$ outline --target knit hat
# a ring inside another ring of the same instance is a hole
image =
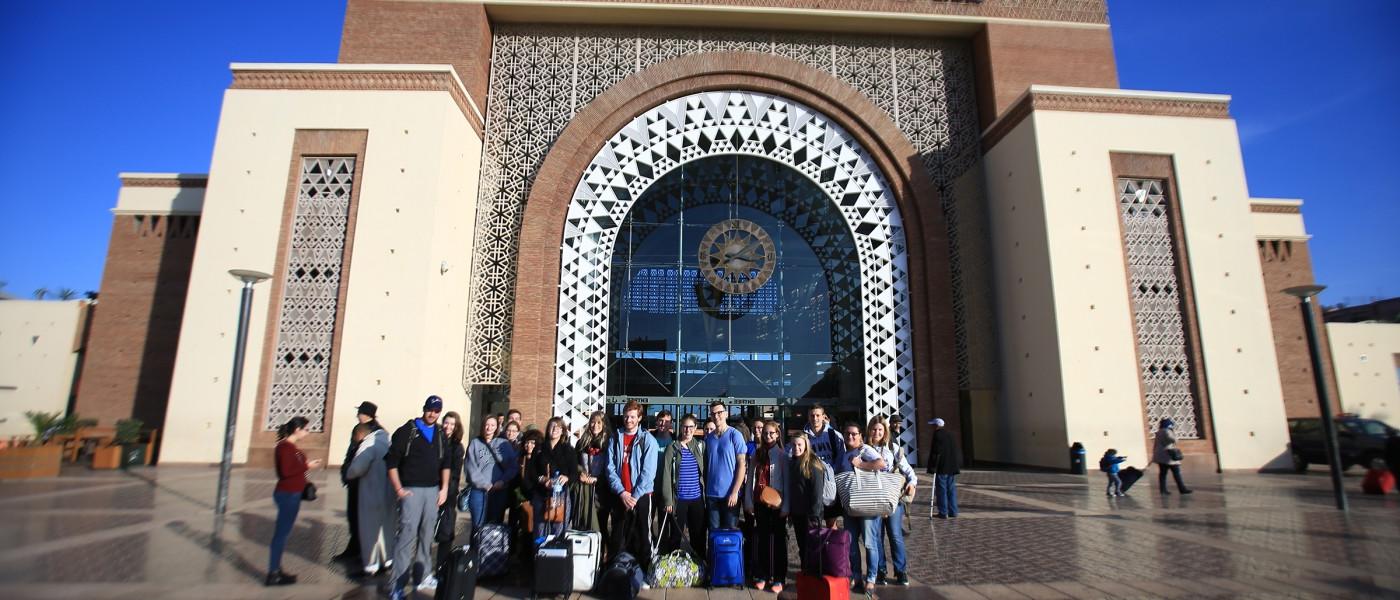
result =
[[[1159,423],[1159,428],[1165,429],[1174,427],[1174,421],[1169,418],[1162,418]]]

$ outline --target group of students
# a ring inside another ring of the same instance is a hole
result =
[[[751,440],[732,425],[724,402],[711,403],[708,418],[659,412],[654,430],[643,428],[644,408],[634,401],[623,407],[622,426],[614,432],[602,410],[592,414],[574,441],[562,417],[551,418],[542,431],[521,426],[519,412],[485,417],[477,435],[466,441],[459,414],[442,412],[442,399],[430,395],[421,414],[390,434],[376,421],[376,405],[363,402],[340,476],[348,489],[351,546],[337,558],[353,560],[367,576],[389,571],[388,593],[399,599],[415,579],[419,589],[436,588],[436,567],[445,562],[455,536],[456,506],[468,510],[474,527],[505,523],[525,540],[536,541],[566,529],[599,532],[605,542],[605,561],[626,552],[634,556],[650,582],[661,537],[679,538],[704,557],[709,530],[744,530],[746,571],[754,588],[780,593],[788,580],[787,531],[790,525],[799,547],[806,547],[808,535],[823,528],[849,531],[851,586],[861,592],[889,582],[908,586],[902,503],[887,517],[846,516],[839,502],[830,503],[834,475],[855,470],[893,472],[903,477],[905,495],[912,499],[918,480],[888,421],[876,416],[863,427],[852,421],[835,430],[820,404],[809,409],[809,428],[786,437],[777,420],[756,426]],[[280,569],[281,552],[294,520],[307,469],[316,467],[294,445],[305,433],[306,420],[298,416],[279,430],[277,491],[278,517],[270,555],[267,585],[286,585],[296,579]],[[957,462],[954,457],[938,457],[936,443],[930,464]]]

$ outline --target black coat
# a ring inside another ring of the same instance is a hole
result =
[[[927,468],[928,472],[940,475],[955,475],[960,473],[960,467],[962,460],[960,448],[953,433],[941,427],[934,432]]]
[[[579,461],[577,451],[565,440],[561,440],[555,447],[550,448],[547,441],[537,444],[536,451],[527,464],[522,485],[528,492],[542,491],[547,494],[549,489],[541,487],[538,478],[542,476],[552,477],[553,473],[557,471],[566,476],[570,482],[577,481],[579,476]]]

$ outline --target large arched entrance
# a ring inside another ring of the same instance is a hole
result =
[[[580,424],[589,412],[602,408],[609,389],[609,347],[615,314],[613,288],[615,250],[631,211],[658,181],[682,166],[715,157],[740,156],[776,163],[782,169],[800,174],[824,198],[826,210],[837,215],[854,250],[857,277],[831,293],[859,295],[843,306],[859,306],[859,324],[847,337],[858,338],[848,345],[859,366],[858,377],[864,416],[897,414],[908,423],[915,415],[907,257],[903,228],[890,186],[871,157],[849,133],[827,117],[795,101],[767,94],[743,91],[716,91],[692,94],[663,103],[640,114],[604,143],[579,179],[569,204],[561,252],[553,412]],[[840,340],[839,309],[831,309],[831,340]],[[752,294],[760,287],[745,283],[747,276],[729,293]],[[916,440],[913,430],[906,430],[902,441],[912,448]],[[831,240],[814,238],[816,249]],[[839,269],[823,278],[842,277]],[[816,258],[817,250],[804,239]]]

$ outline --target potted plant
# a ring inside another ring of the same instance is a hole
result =
[[[89,426],[96,422],[91,419],[81,419],[75,414],[64,415],[60,412],[47,413],[28,410],[25,414],[34,430],[34,437],[23,445],[7,448],[0,452],[0,479],[10,479],[44,477],[56,477],[59,473],[63,451],[62,445],[50,443],[55,437],[74,434],[80,427]]]
[[[121,447],[120,467],[125,468],[134,465],[141,465],[145,463],[146,446],[139,441],[144,422],[139,419],[131,418],[116,421],[116,430],[113,445]]]

